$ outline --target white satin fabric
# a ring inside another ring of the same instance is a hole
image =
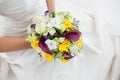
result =
[[[68,0],[60,0],[56,2],[57,11],[69,11],[76,17],[80,20],[80,27],[83,32],[83,43],[84,47],[83,50],[80,55],[72,59],[69,63],[63,64],[59,61],[54,62],[50,62],[46,61],[41,57],[37,54],[37,52],[32,49],[8,52],[4,54],[4,53],[0,55],[0,80],[112,80],[112,75],[113,77],[112,71],[114,71],[113,66],[113,60],[115,59],[115,55],[113,43],[109,34],[107,27],[108,26],[101,17],[95,14],[89,12],[72,3]],[[46,9],[45,1],[43,0],[0,0],[0,13],[3,17],[0,18],[0,36],[18,37],[22,37],[27,36],[26,31],[26,29],[31,22],[32,22],[32,18],[37,15],[41,15]]]

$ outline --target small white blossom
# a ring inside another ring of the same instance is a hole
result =
[[[53,27],[60,28],[61,21],[57,18],[52,18],[50,21],[50,22],[52,26]]]
[[[62,43],[65,39],[66,38],[63,37],[59,38],[59,42]]]
[[[77,45],[73,45],[69,48],[72,54],[77,54],[75,55],[79,54],[80,50],[80,49]]]
[[[35,31],[40,34],[43,33],[47,32],[46,31],[46,27],[43,23],[40,23],[36,24],[36,26]]]
[[[45,42],[50,50],[55,49],[56,49],[58,45],[56,41],[48,39],[48,40],[45,41]]]
[[[52,35],[54,35],[56,31],[54,28],[49,28],[47,32],[48,32]]]

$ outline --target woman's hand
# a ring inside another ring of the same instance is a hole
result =
[[[55,12],[55,1],[53,0],[46,0],[47,4],[48,10],[51,11]]]
[[[26,49],[31,48],[30,44],[26,41],[26,38],[20,38],[6,37],[0,37],[0,52],[6,52],[13,51]]]

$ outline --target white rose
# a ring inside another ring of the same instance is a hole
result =
[[[61,29],[63,33],[66,29],[63,23],[62,24],[63,20],[59,17],[56,17],[55,20],[54,26],[57,28]]]
[[[40,16],[38,16],[33,19],[33,23],[37,24],[40,23],[41,23],[42,17]]]
[[[36,24],[36,26],[35,31],[40,34],[43,33],[47,32],[46,31],[46,26],[44,24],[40,23]]]
[[[53,26],[51,27],[54,27],[60,28],[61,21],[57,18],[53,18],[50,20],[50,24]]]
[[[47,27],[52,28],[54,26],[49,22],[48,21]]]

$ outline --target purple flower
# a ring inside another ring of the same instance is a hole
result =
[[[45,16],[49,16],[50,12],[51,11],[45,11],[45,14],[44,12]]]
[[[54,36],[59,38],[60,36],[61,38],[61,34],[57,32],[54,34]]]
[[[54,11],[47,11],[49,10],[45,11],[44,15],[47,16],[49,16],[51,18],[55,18],[55,14],[56,15]]]
[[[64,59],[68,60],[74,57],[74,55],[73,57],[70,53],[64,52],[63,51],[63,56],[65,56]]]
[[[77,26],[78,28],[79,21],[74,18],[73,25]]]
[[[39,42],[40,43],[38,43],[40,48],[45,52],[51,55],[52,55],[52,53],[45,42],[47,40],[46,37],[42,36],[44,37],[40,37]]]
[[[81,35],[81,32],[77,30],[70,30],[72,31],[66,32],[64,33],[63,36],[64,37],[69,40],[74,41],[80,40],[79,39]]]
[[[36,24],[31,24],[30,28],[31,26],[31,29],[35,29]]]
[[[73,57],[70,53],[68,56],[67,54],[64,58],[64,59],[68,60],[74,57],[74,55]]]

